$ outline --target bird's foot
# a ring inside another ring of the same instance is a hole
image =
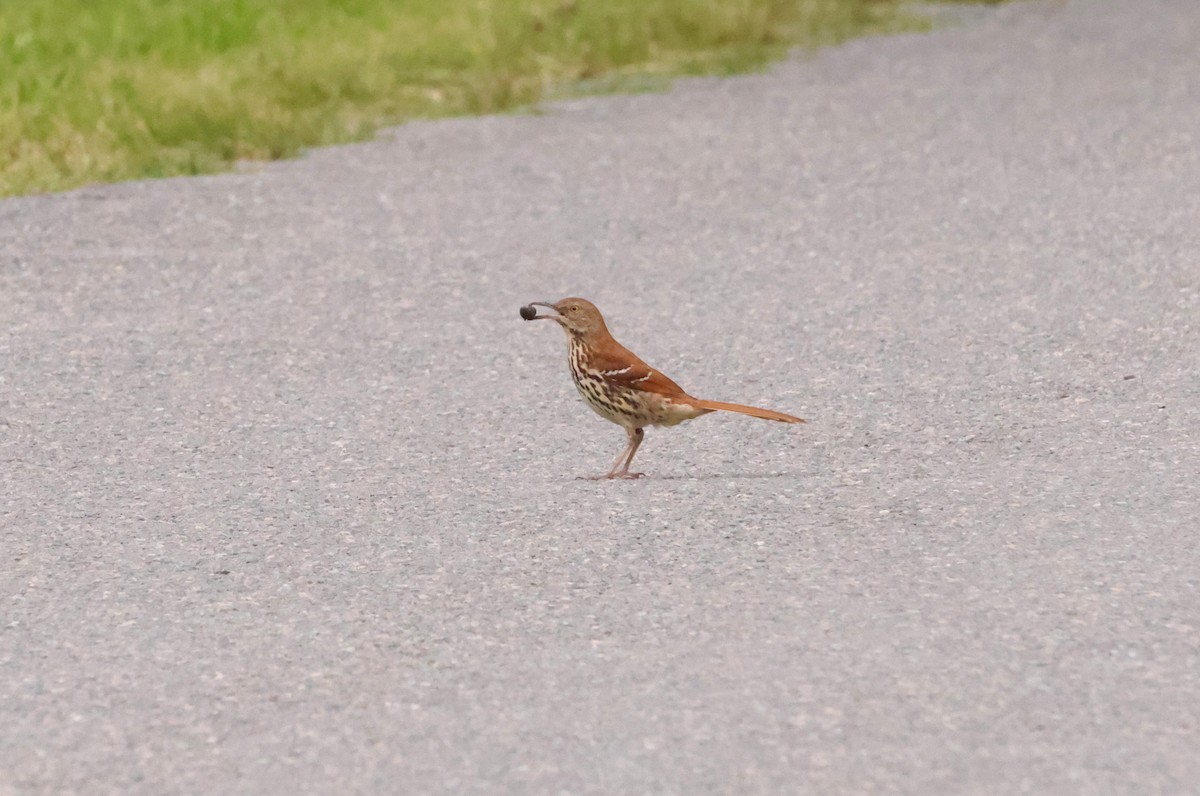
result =
[[[625,471],[615,472],[594,476],[579,476],[576,480],[589,480],[593,481],[622,479],[623,480],[636,480],[644,477],[646,473]]]

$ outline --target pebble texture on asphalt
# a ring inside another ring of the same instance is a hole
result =
[[[1189,0],[1078,0],[1008,5],[931,34],[861,40],[748,77],[683,81],[670,93],[573,101],[533,114],[406,125],[371,143],[330,149],[242,174],[120,185],[0,202],[0,793],[1163,793],[1200,783],[1200,4]],[[697,396],[773,407],[811,420],[795,427],[717,414],[646,435],[636,483],[575,480],[607,469],[625,436],[586,409],[569,381],[561,331],[518,319],[521,304],[575,294],[595,299],[619,339]]]

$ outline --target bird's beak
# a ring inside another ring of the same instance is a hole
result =
[[[539,314],[529,320],[535,320],[548,319],[558,321],[561,325],[561,316],[554,304],[547,302],[530,302],[528,306],[543,307],[550,309],[555,313],[551,315]]]

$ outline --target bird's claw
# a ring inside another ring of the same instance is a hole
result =
[[[637,472],[623,471],[594,476],[578,476],[576,480],[588,480],[592,481],[621,479],[624,480],[636,480],[644,477],[646,473]]]

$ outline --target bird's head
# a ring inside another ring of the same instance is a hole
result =
[[[597,308],[590,302],[585,299],[570,296],[554,303],[542,302],[531,302],[527,308],[522,308],[522,316],[528,320],[548,319],[556,321],[568,334],[586,338],[607,331],[603,318]],[[537,314],[533,307],[543,307],[551,310],[553,314]]]

